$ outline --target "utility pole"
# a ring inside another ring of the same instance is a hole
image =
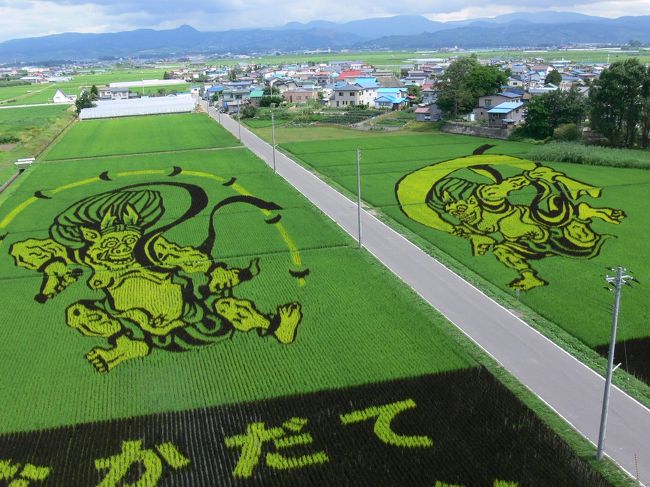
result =
[[[606,276],[605,279],[609,285],[613,285],[615,288],[606,287],[615,294],[612,318],[611,332],[606,380],[605,385],[597,450],[596,459],[601,460],[603,454],[609,404],[611,385],[613,373],[620,364],[613,368],[614,356],[621,296],[622,285],[632,286],[628,281],[638,282],[634,277],[628,274],[626,269],[622,267],[609,269],[616,272],[616,276]]]
[[[272,131],[272,137],[273,153],[272,151],[273,168],[274,172],[277,172],[276,167],[276,145],[275,134],[274,113],[273,108],[271,109]]]
[[[356,152],[357,172],[357,189],[358,221],[358,247],[362,249],[362,243],[361,220],[361,188],[360,169],[360,165],[361,153],[358,147]]]
[[[241,107],[242,106],[238,105],[237,117],[238,123],[238,137],[240,144],[241,142]]]

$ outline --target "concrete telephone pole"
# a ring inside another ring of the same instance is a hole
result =
[[[242,106],[238,105],[237,117],[238,123],[238,139],[241,144],[241,107]]]
[[[605,384],[602,409],[600,426],[596,457],[597,460],[601,460],[603,454],[609,404],[611,385],[613,372],[620,364],[615,367],[613,365],[615,349],[622,285],[631,285],[628,281],[638,282],[635,278],[628,274],[626,269],[622,267],[609,269],[616,272],[616,276],[605,276],[607,283],[614,286],[614,288],[607,287],[608,290],[613,291],[615,295],[612,318],[611,332],[606,380]]]
[[[278,172],[276,170],[276,146],[275,133],[274,112],[272,108],[271,112],[272,128],[272,142],[273,150],[272,154],[273,168],[274,172]]]
[[[357,172],[357,196],[358,212],[357,210],[358,216],[358,247],[362,249],[362,243],[361,220],[361,190],[360,169],[360,165],[361,153],[358,147],[356,152]]]

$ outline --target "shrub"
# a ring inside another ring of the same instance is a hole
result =
[[[243,107],[241,111],[242,118],[254,118],[257,113],[257,109],[255,106],[251,105],[246,105],[248,106]]]
[[[565,123],[567,124],[562,124],[555,128],[553,132],[553,139],[560,141],[568,142],[577,141],[581,139],[581,133],[576,124],[572,123]]]
[[[21,142],[19,138],[13,135],[0,135],[0,144],[5,144],[16,143]]]

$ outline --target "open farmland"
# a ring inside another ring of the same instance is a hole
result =
[[[451,333],[449,324],[399,282],[250,152],[237,148],[154,153],[149,153],[40,163],[24,172],[10,198],[0,205],[0,278],[8,284],[5,295],[13,305],[0,307],[3,328],[2,355],[13,359],[1,363],[0,385],[6,405],[0,418],[0,451],[7,452],[10,466],[28,464],[52,485],[109,485],[123,480],[148,485],[377,485],[492,484],[601,486],[610,485],[478,362]],[[119,142],[133,129],[131,119],[100,121]],[[66,153],[68,141],[76,148],[79,135],[71,131],[52,150]],[[223,145],[237,146],[236,139],[224,137]],[[168,132],[179,124],[168,118]],[[209,127],[196,129],[209,138]],[[148,117],[154,125],[164,117]]]
[[[239,144],[232,137],[202,114],[176,114],[167,115],[131,117],[127,119],[91,120],[78,122],[68,133],[64,144],[57,144],[47,155],[47,160],[56,160],[115,155],[227,147]]]
[[[15,108],[0,109],[0,136],[14,136],[20,141],[12,143],[0,145],[0,184],[4,183],[16,170],[13,164],[18,158],[37,156],[50,142],[72,119],[73,114],[67,111],[69,106],[47,106],[49,107]]]
[[[138,81],[144,79],[161,79],[164,73],[163,69],[111,69],[110,71],[73,75],[73,79],[68,82],[63,82],[40,84],[30,84],[7,87],[0,87],[0,105],[14,105],[44,103],[49,103],[58,88],[69,94],[78,94],[84,88],[88,88],[94,84],[100,86],[119,81]]]
[[[358,59],[377,67],[398,71],[400,67],[412,64],[412,59],[440,58],[444,59],[471,54],[475,53],[480,59],[531,59],[540,58],[547,62],[563,59],[578,62],[613,62],[622,60],[632,57],[637,57],[643,62],[650,60],[650,54],[646,49],[636,53],[622,51],[603,49],[596,49],[592,50],[543,50],[535,51],[513,50],[470,50],[459,52],[437,51],[364,51],[335,53],[297,54],[258,57],[251,60],[261,64],[267,64],[274,65],[282,63],[286,64],[311,62],[320,63]],[[241,61],[234,59],[218,59],[213,62],[220,64],[233,65]]]
[[[518,211],[528,208],[538,216],[529,229],[532,235],[540,232],[534,244],[511,228],[490,227],[479,231],[480,219],[466,224],[448,212],[455,209],[460,216],[465,209],[448,206],[454,201],[466,200],[481,185],[495,184],[508,177],[516,178],[534,169],[533,162],[521,162],[531,147],[525,144],[433,133],[354,138],[322,141],[285,143],[281,147],[351,193],[356,193],[355,149],[362,148],[362,193],[364,201],[383,212],[400,228],[434,253],[442,251],[456,263],[471,270],[559,326],[602,355],[609,340],[611,295],[603,291],[605,268],[625,264],[642,282],[650,278],[650,270],[644,245],[650,207],[645,196],[650,185],[650,172],[641,170],[544,162],[542,171],[555,171],[551,182],[518,178],[516,186],[508,190],[499,201]],[[650,380],[648,310],[643,291],[626,289],[623,300],[623,315],[619,329],[619,360],[624,368],[646,381]],[[566,207],[565,221],[552,223],[543,189],[561,198],[551,204]],[[410,174],[409,183],[420,199],[404,201],[396,191],[396,184]],[[494,144],[482,156],[466,157],[483,144]],[[492,218],[490,210],[473,200],[468,206]],[[497,246],[501,242],[510,247],[526,246],[512,252]],[[437,213],[446,223],[434,223],[429,217]],[[522,279],[532,273],[540,280],[529,287],[532,279]],[[579,229],[581,236],[571,235],[564,228]],[[586,209],[574,222],[572,216],[579,208]],[[604,213],[595,214],[587,208],[603,208]],[[436,192],[428,194],[437,181],[441,181]]]

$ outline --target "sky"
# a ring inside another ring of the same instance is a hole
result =
[[[445,21],[494,16],[512,12],[553,10],[575,12],[612,18],[627,15],[650,15],[650,0],[500,0],[497,4],[486,5],[485,0],[408,0],[380,0],[353,2],[346,0],[106,0],[0,0],[0,42],[15,38],[40,36],[65,32],[113,32],[143,28],[167,29],[189,24],[201,31],[217,31],[230,29],[280,26],[290,21],[328,20],[338,22],[374,17],[397,15],[423,15],[432,20]]]

